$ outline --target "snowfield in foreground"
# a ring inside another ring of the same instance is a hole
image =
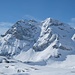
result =
[[[15,62],[7,63],[6,62],[0,63],[0,75],[75,75],[75,55],[70,55],[69,57],[68,55],[65,61],[52,61],[52,60],[46,65],[40,66],[42,65],[30,65],[23,63],[19,61],[17,61],[13,59],[12,60],[10,59],[7,61],[13,61]]]

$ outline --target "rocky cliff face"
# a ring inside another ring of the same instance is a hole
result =
[[[0,43],[0,54],[3,55],[13,55],[18,54],[22,51],[26,51],[33,46],[33,45],[37,40],[40,34],[40,29],[37,22],[33,20],[28,20],[30,21],[24,20],[22,20],[17,22],[4,34],[6,35],[3,35],[1,40]]]

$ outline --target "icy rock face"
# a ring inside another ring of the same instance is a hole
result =
[[[35,51],[41,51],[48,47],[55,39],[58,39],[58,35],[57,34],[53,34],[53,32],[51,28],[52,24],[56,26],[58,25],[58,22],[54,20],[50,19],[52,18],[47,18],[46,20],[42,22],[41,33],[39,38],[37,42],[37,43],[34,44],[33,49],[35,49]]]
[[[34,20],[21,20],[17,22],[4,34],[6,35],[3,35],[1,40],[0,43],[0,54],[3,55],[13,55],[18,54],[22,51],[26,51],[30,48],[31,48],[38,38],[38,37],[40,33],[40,29],[38,25],[39,23]]]
[[[7,31],[5,35],[10,34],[11,34],[15,37],[20,40],[29,40],[27,39],[32,40],[34,40],[32,39],[36,37],[35,34],[36,34],[38,30],[37,25],[38,23],[36,21],[30,20],[28,21],[21,21],[15,22],[17,23],[13,25],[12,28]]]
[[[0,55],[8,55],[12,56],[16,59],[24,62],[39,62],[46,61],[50,59],[57,60],[57,58],[59,58],[58,60],[62,60],[66,58],[66,55],[71,54],[75,52],[75,43],[74,39],[75,29],[66,24],[50,18],[47,18],[47,19],[43,21],[40,23],[34,20],[22,20],[15,23],[5,34],[6,35],[2,35],[2,37],[0,41]],[[15,55],[17,56],[14,56]]]
[[[68,25],[60,22],[56,20],[50,19],[52,18],[47,18],[46,20],[42,22],[41,33],[39,38],[37,42],[37,43],[34,44],[33,48],[37,51],[41,51],[48,47],[48,46],[56,40],[57,40],[57,43],[59,44],[56,44],[52,47],[55,48],[59,48],[65,50],[69,50],[73,49],[72,45],[73,47],[73,41],[71,39],[72,35],[75,33],[75,30]]]

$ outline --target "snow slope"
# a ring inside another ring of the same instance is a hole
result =
[[[33,65],[28,65],[24,63],[20,62],[10,63],[0,63],[0,68],[1,66],[0,71],[0,75],[75,75],[75,62],[74,64],[75,60],[75,54],[74,56],[72,55],[71,57],[71,55],[67,57],[66,61],[60,62],[53,62],[50,64],[45,66]],[[73,59],[72,60],[72,61],[69,60]],[[2,56],[1,58],[3,58]]]

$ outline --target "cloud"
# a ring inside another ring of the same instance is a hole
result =
[[[27,19],[31,20],[32,19],[37,21],[41,21],[42,20],[38,19],[31,15],[25,15],[21,18],[23,19]]]
[[[69,23],[67,23],[71,26],[75,28],[75,18],[71,18]]]
[[[5,33],[13,24],[14,23],[4,22],[0,22],[0,35]]]
[[[6,27],[7,28],[12,26],[13,24],[14,23],[4,22],[0,22],[0,27]]]
[[[71,18],[71,21],[74,22],[75,22],[75,18]]]
[[[25,15],[25,17],[27,17],[29,19],[35,19],[36,20],[33,16],[29,15]]]

